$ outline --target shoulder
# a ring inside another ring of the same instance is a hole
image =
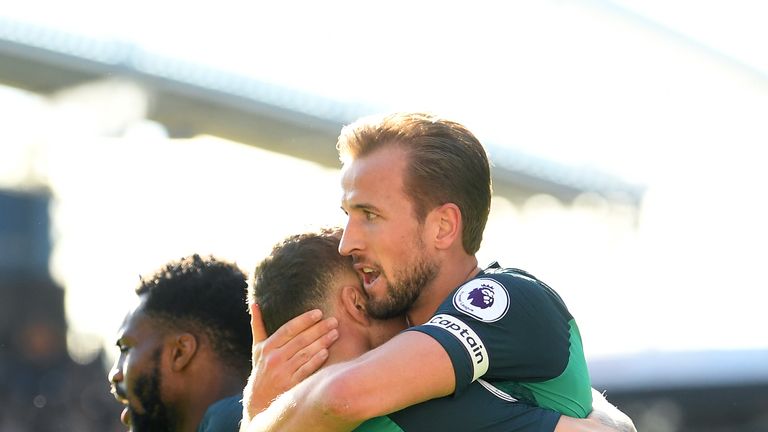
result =
[[[489,268],[483,271],[478,277],[490,278],[496,280],[500,283],[504,284],[511,288],[527,289],[538,289],[549,288],[546,284],[534,275],[524,270],[516,268],[500,268]]]
[[[242,403],[241,405],[242,396],[238,394],[219,400],[208,407],[198,428],[198,432],[222,432],[237,431],[239,428],[239,424],[242,417]]]
[[[489,268],[472,279],[455,289],[440,307],[440,311],[445,312],[457,311],[478,321],[487,322],[496,322],[506,316],[511,306],[517,306],[529,304],[534,305],[543,301],[548,302],[554,300],[559,303],[560,299],[554,291],[534,276],[522,270],[511,268]]]

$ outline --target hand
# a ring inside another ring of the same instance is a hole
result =
[[[271,336],[267,337],[258,305],[250,304],[251,328],[253,337],[252,360],[252,371],[244,391],[244,414],[250,419],[270,405],[271,401],[319,369],[328,357],[328,348],[338,337],[337,320],[332,317],[321,321],[322,312],[316,309],[305,313],[293,319],[282,326]]]

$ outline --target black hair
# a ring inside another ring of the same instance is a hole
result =
[[[326,228],[319,231],[294,235],[275,245],[270,255],[259,264],[254,271],[249,297],[259,305],[267,332],[271,334],[287,321],[305,312],[315,308],[325,309],[330,287],[338,273],[345,270],[351,271],[351,257],[340,256],[338,249],[342,232],[341,228]]]
[[[186,328],[193,332],[203,332],[212,345],[214,351],[224,363],[245,376],[250,372],[252,340],[249,315],[247,305],[247,276],[234,264],[218,260],[213,257],[202,258],[196,254],[167,264],[148,278],[142,278],[140,284],[135,290],[138,295],[145,295],[144,311],[151,317],[161,319],[167,325],[173,328]]]

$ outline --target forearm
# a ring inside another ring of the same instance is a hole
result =
[[[244,415],[241,432],[268,432],[315,431],[319,432],[330,431],[351,431],[363,421],[347,409],[352,404],[346,403],[335,396],[334,387],[329,375],[320,373],[314,376],[285,393],[273,401],[268,408],[250,417],[244,410]]]
[[[249,430],[249,427],[254,417],[268,408],[275,398],[274,396],[265,396],[257,394],[254,390],[254,384],[255,378],[253,373],[249,378],[243,392],[243,398],[242,402],[243,410],[240,426],[240,432],[245,432]]]
[[[354,360],[329,366],[311,376],[301,383],[275,400],[267,409],[261,412],[244,410],[243,431],[349,431],[367,419],[390,413],[420,402],[450,394],[456,386],[451,361],[444,349],[430,336],[415,332],[405,332],[380,347]],[[409,356],[402,356],[403,352],[413,353],[412,357],[420,358],[422,367],[415,367]]]

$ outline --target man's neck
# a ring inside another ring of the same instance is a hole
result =
[[[444,262],[441,267],[439,274],[427,285],[421,293],[418,300],[411,308],[407,315],[409,324],[413,326],[424,324],[435,313],[437,309],[450,294],[454,289],[476,276],[480,271],[476,256],[462,255],[460,259],[456,259],[451,262]]]
[[[195,379],[191,379],[188,395],[186,414],[181,416],[179,427],[177,431],[192,432],[196,431],[206,412],[209,407],[216,402],[227,397],[240,393],[245,385],[245,380],[235,376],[230,372],[224,372],[224,370],[229,371],[229,369],[222,365],[210,368],[209,376],[200,376]]]

